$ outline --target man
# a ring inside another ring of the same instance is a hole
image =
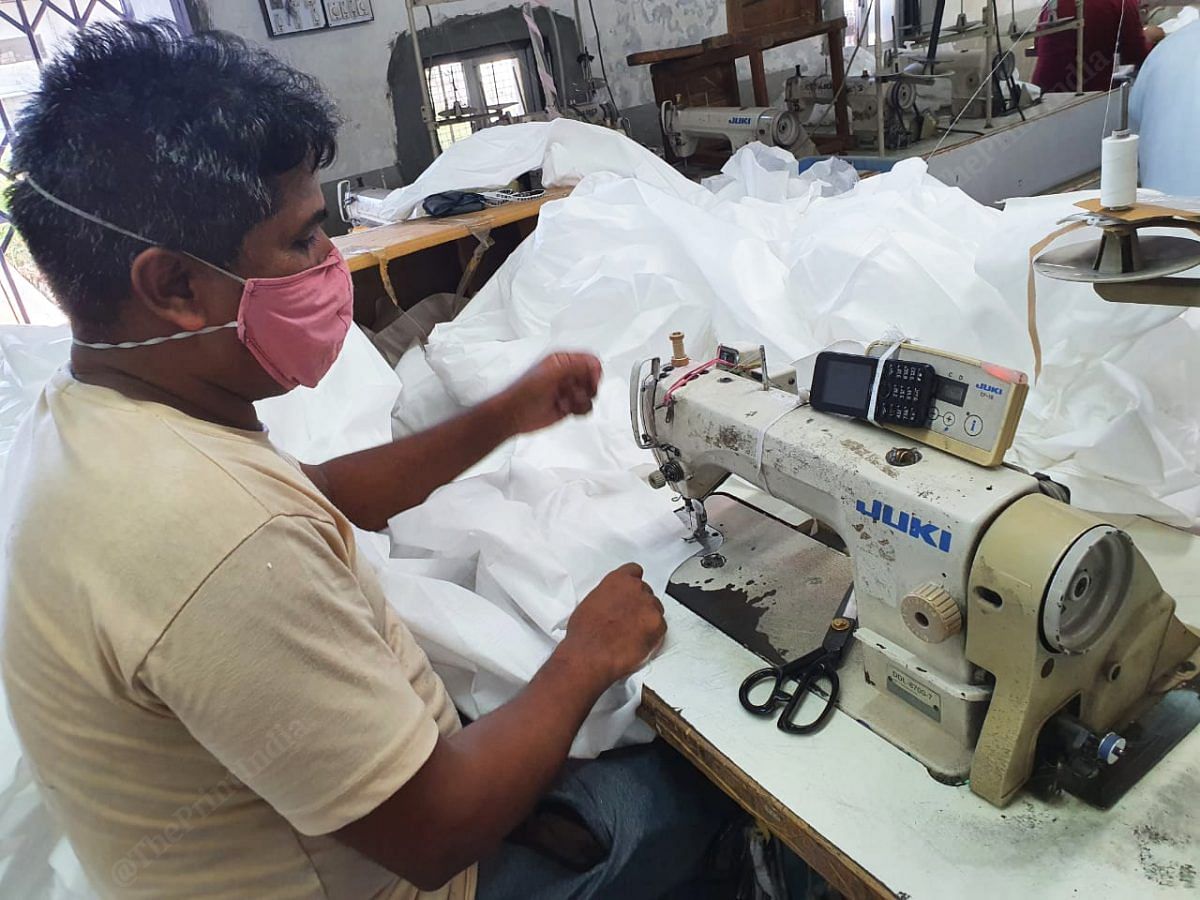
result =
[[[1150,50],[1165,34],[1156,26],[1143,28],[1137,0],[1084,0],[1083,62],[1083,92],[1109,91],[1114,66],[1114,51],[1119,51],[1122,65],[1141,65]],[[1076,92],[1079,81],[1076,50],[1076,31],[1071,29],[1038,38],[1035,43],[1037,56],[1032,81],[1045,92]],[[1074,0],[1057,0],[1057,19],[1073,18],[1076,12]],[[1042,11],[1042,21],[1047,21],[1049,14],[1049,1]]]
[[[1169,36],[1146,62],[1134,83],[1130,100],[1130,117],[1132,130],[1139,135],[1139,173],[1141,185],[1176,197],[1200,198],[1200,169],[1195,160],[1195,148],[1200,137],[1200,98],[1187,86],[1196,84],[1197,67],[1200,62],[1200,25],[1184,22],[1175,29],[1178,19],[1163,24]]]
[[[694,777],[642,754],[633,770],[644,780],[602,800],[616,810],[612,835],[591,835],[608,856],[586,874],[512,847],[494,854],[557,778],[579,725],[603,690],[640,667],[664,639],[663,609],[632,563],[614,571],[579,605],[558,648],[515,701],[463,728],[440,680],[357,558],[350,523],[376,530],[511,437],[590,410],[600,375],[598,360],[585,354],[554,354],[505,392],[462,416],[411,439],[304,467],[276,452],[255,416],[253,401],[321,380],[351,324],[349,271],[320,227],[326,211],[315,174],[335,153],[335,115],[315,82],[226,35],[181,39],[168,25],[114,24],[89,30],[44,71],[42,87],[23,114],[12,154],[19,177],[9,196],[11,215],[70,318],[75,341],[69,368],[52,379],[31,416],[21,481],[5,485],[16,510],[7,543],[4,678],[13,718],[45,800],[62,823],[95,888],[103,895],[128,897],[455,898],[540,896],[657,896],[687,879],[720,823],[721,804],[701,792]],[[653,820],[643,800],[665,792],[672,808]],[[601,792],[614,779],[578,771],[572,777]],[[586,839],[559,861],[599,858]]]

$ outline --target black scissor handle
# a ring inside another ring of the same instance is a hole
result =
[[[789,697],[777,722],[777,728],[786,733],[800,735],[810,734],[818,730],[825,722],[835,706],[840,686],[838,676],[834,668],[824,662],[817,662],[798,681],[795,692]],[[810,693],[817,697],[818,701],[822,699],[812,688],[815,683],[824,678],[830,685],[823,706],[817,716],[807,723],[795,723],[796,714]]]
[[[739,690],[739,700],[745,710],[755,715],[764,716],[770,715],[781,704],[790,702],[792,696],[782,689],[785,677],[781,668],[771,666],[754,671],[743,680]],[[760,685],[768,681],[772,682],[771,692],[763,703],[756,703],[751,698],[751,692]]]

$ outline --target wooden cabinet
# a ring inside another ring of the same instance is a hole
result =
[[[820,21],[822,17],[820,0],[726,0],[727,14],[727,30],[731,34],[757,30],[762,28],[792,25],[811,25]]]

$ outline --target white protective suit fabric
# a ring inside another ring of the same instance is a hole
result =
[[[535,122],[485,129],[447,148],[413,183],[392,192],[380,202],[373,214],[384,220],[394,222],[426,215],[421,205],[425,198],[441,191],[498,188],[531,171],[541,169],[544,187],[573,185],[591,172],[612,172],[660,186],[682,180],[670,166],[618,132],[561,117],[549,123]],[[692,187],[694,196],[704,196],[699,185],[683,181]]]
[[[71,343],[71,333],[68,325],[54,326],[0,326],[0,484],[2,484],[8,452],[25,412],[33,406],[44,385],[67,357]]]
[[[547,170],[578,175],[586,168],[571,157],[593,160],[598,142],[616,142],[618,163],[582,179],[570,198],[544,207],[538,231],[509,260],[456,321],[436,328],[427,358],[409,353],[398,368],[407,387],[396,421],[400,432],[435,422],[449,400],[459,409],[488,395],[549,349],[565,343],[598,351],[611,378],[621,378],[637,356],[665,353],[664,334],[683,329],[694,359],[712,350],[717,339],[766,342],[769,358],[802,359],[841,339],[868,342],[894,330],[926,343],[1033,372],[1033,357],[1026,324],[1027,253],[1086,193],[1015,200],[998,212],[931,178],[916,159],[834,196],[821,195],[845,186],[833,170],[813,185],[794,174],[780,182],[770,150],[753,144],[737,153],[706,191],[616,133],[570,121],[573,127],[547,143]],[[1087,286],[1038,278],[1039,324],[1047,368],[1030,396],[1010,461],[1057,476],[1072,488],[1077,504],[1101,512],[1134,512],[1192,529],[1200,518],[1200,407],[1186,386],[1199,349],[1195,314],[1177,309],[1106,303]],[[624,402],[615,389],[606,424],[603,405],[593,428],[542,453],[536,439],[524,447],[550,464],[568,454],[575,465],[594,467],[645,461],[628,440]],[[1087,229],[1062,239],[1062,244],[1097,238]]]
[[[420,204],[426,197],[446,190],[482,189],[503,187],[520,175],[539,166],[544,155],[545,135],[550,123],[531,122],[481,130],[469,139],[452,144],[411,184],[393,191],[372,211],[372,215],[384,221],[399,221],[424,214]],[[462,183],[463,172],[469,172],[474,180],[467,184]]]
[[[1172,34],[1191,24],[1193,24],[1200,19],[1200,11],[1194,6],[1183,6],[1176,15],[1159,23],[1159,27],[1168,35]]]

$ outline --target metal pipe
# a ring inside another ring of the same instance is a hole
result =
[[[587,94],[587,102],[593,102],[597,98],[592,82],[591,60],[583,30],[582,17],[579,0],[574,0],[574,12],[579,55],[578,62]]]
[[[936,0],[935,10],[929,39],[929,43],[924,72],[928,74],[933,74],[936,68],[936,56],[940,37],[941,25],[945,10],[945,0]]]
[[[991,73],[993,64],[989,65],[987,54],[991,52],[991,35],[999,29],[994,15],[992,2],[987,2],[984,7],[983,14],[985,25],[985,51],[981,65],[981,77],[986,79],[986,92],[985,101],[986,105],[985,128],[992,128],[993,112],[993,96],[994,80]]]
[[[555,66],[551,76],[556,83],[556,89],[562,99],[562,104],[569,107],[572,103],[572,98],[569,93],[566,78],[565,61],[562,54],[562,45],[555,12],[551,7],[548,11],[554,42]]]
[[[435,118],[432,107],[432,100],[426,76],[423,57],[421,51],[414,11],[414,0],[405,0],[409,31],[418,83],[421,87],[422,104],[421,109],[421,115],[427,129],[433,155],[435,159],[441,154],[441,148],[438,139]]]
[[[573,9],[574,7],[574,15],[577,34],[577,41],[580,52],[584,52],[584,38],[579,0],[574,0]]]
[[[882,158],[885,153],[884,87],[882,79],[883,71],[882,12],[881,13],[882,2],[877,0],[874,5],[875,57],[875,77],[877,108],[877,155]]]

